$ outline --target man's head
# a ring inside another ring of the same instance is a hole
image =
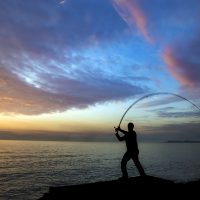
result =
[[[134,125],[131,121],[129,124],[128,122],[128,130],[131,131],[134,129]]]

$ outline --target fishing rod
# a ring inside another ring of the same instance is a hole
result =
[[[158,93],[154,93],[148,94],[138,99],[131,104],[124,113],[119,123],[118,127],[120,127],[122,121],[128,111],[135,105],[139,102],[143,100],[152,96],[163,95],[170,95],[175,96],[184,100],[190,103],[191,104],[200,111],[200,108],[195,104],[191,101],[184,97],[178,94],[173,93],[169,92],[156,92]],[[115,130],[118,130],[115,128],[114,126]]]

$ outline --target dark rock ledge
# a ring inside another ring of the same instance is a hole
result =
[[[187,197],[187,199],[192,199],[196,198],[199,194],[200,186],[200,180],[191,182],[183,183],[174,183],[173,181],[167,180],[160,178],[151,176],[147,176],[143,177],[139,176],[137,177],[133,177],[126,180],[119,180],[105,181],[85,184],[65,186],[59,187],[50,187],[49,192],[43,195],[39,200],[53,200],[76,199],[97,199],[102,198],[100,199],[105,199],[109,197],[113,199],[114,198],[122,198],[122,199],[126,198],[133,199],[136,197],[142,197],[162,199],[178,197]]]

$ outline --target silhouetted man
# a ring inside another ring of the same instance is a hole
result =
[[[139,153],[137,141],[137,137],[136,132],[132,129],[134,129],[134,125],[133,123],[129,123],[128,126],[128,132],[121,129],[120,127],[116,128],[115,127],[116,134],[115,134],[119,141],[125,141],[126,143],[127,150],[122,159],[121,163],[122,177],[123,179],[127,179],[128,178],[127,167],[126,168],[127,163],[130,159],[134,159],[133,160],[141,176],[145,176],[146,175],[142,166],[140,162],[138,157]],[[121,132],[125,135],[121,136],[118,133],[119,130]]]

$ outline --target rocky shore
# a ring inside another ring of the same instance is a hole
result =
[[[49,192],[43,195],[39,200],[52,200],[77,199],[97,199],[116,198],[120,198],[124,199],[125,198],[134,199],[135,197],[139,197],[163,199],[169,198],[173,199],[175,197],[182,198],[193,199],[197,197],[200,189],[200,180],[191,182],[183,183],[174,183],[173,181],[167,180],[160,178],[151,176],[147,176],[143,177],[139,176],[137,177],[133,177],[126,180],[119,180],[105,181],[85,184],[65,186],[61,187],[50,187]]]

